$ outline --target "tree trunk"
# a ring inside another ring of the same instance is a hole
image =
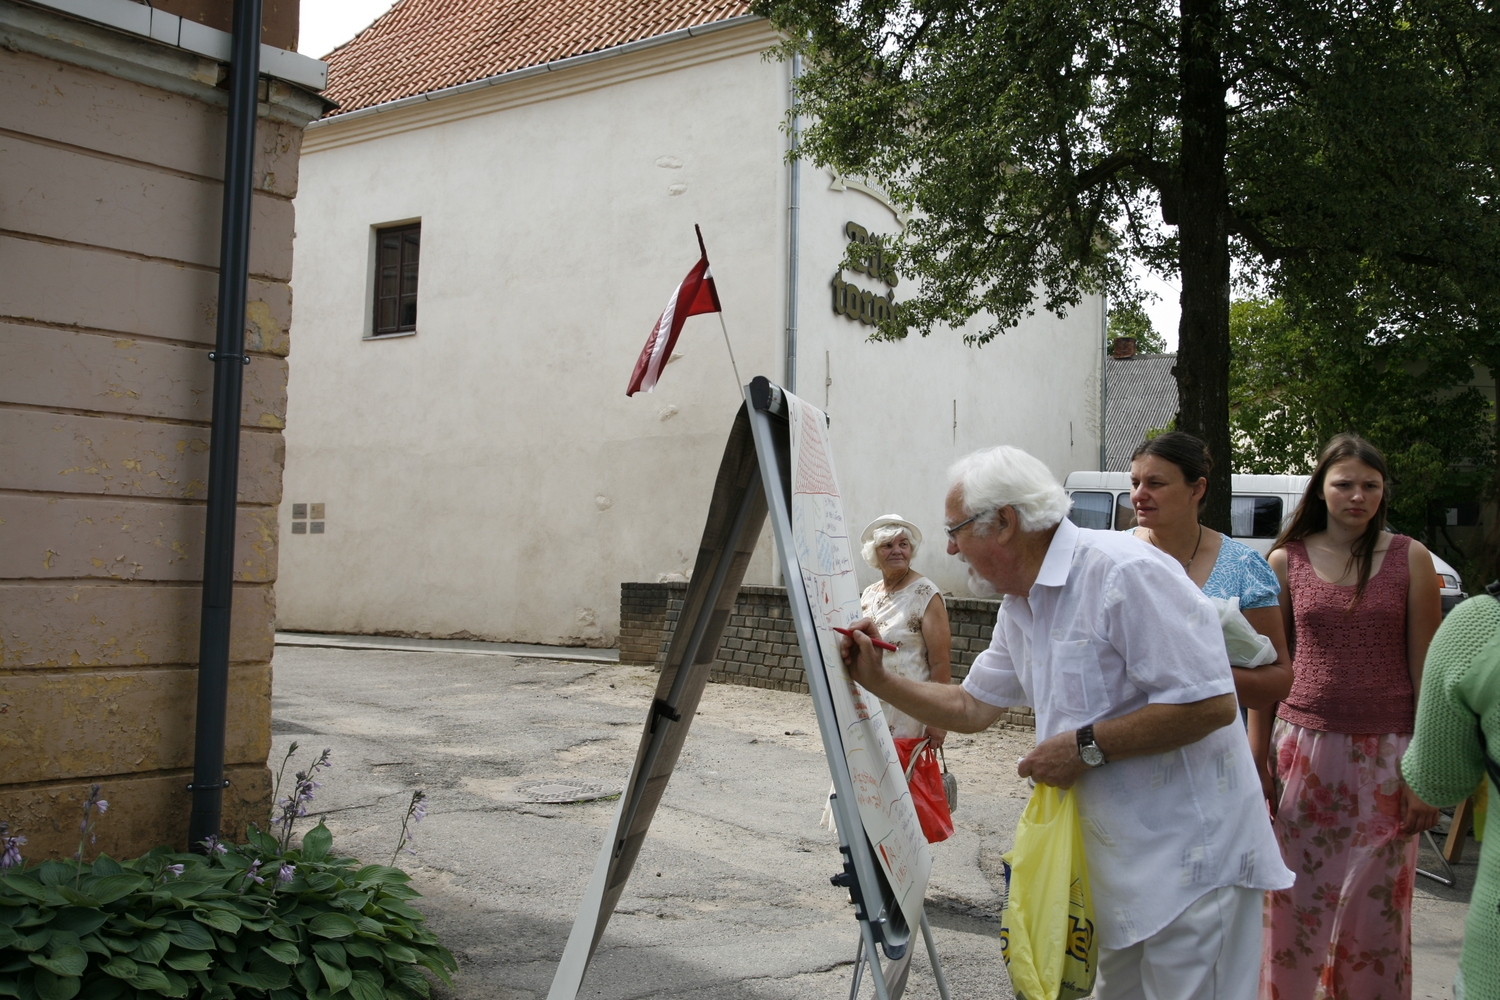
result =
[[[1229,316],[1230,264],[1228,238],[1226,166],[1227,134],[1226,88],[1220,51],[1224,16],[1222,0],[1181,0],[1180,28],[1181,128],[1181,192],[1178,229],[1181,286],[1178,354],[1175,370],[1179,396],[1177,428],[1205,439],[1214,463],[1202,511],[1203,524],[1227,534],[1230,530],[1232,451],[1229,430]]]

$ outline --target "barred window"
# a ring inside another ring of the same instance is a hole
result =
[[[376,230],[377,250],[373,335],[377,336],[416,331],[418,270],[420,242],[420,223]]]

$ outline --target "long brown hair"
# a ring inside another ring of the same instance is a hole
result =
[[[1288,543],[1327,529],[1328,523],[1328,507],[1322,493],[1327,474],[1332,465],[1348,459],[1357,460],[1376,470],[1383,480],[1382,499],[1363,534],[1353,543],[1349,564],[1358,564],[1358,580],[1354,597],[1349,606],[1351,610],[1361,600],[1371,575],[1374,554],[1381,533],[1385,528],[1390,492],[1388,466],[1381,452],[1363,438],[1353,433],[1344,433],[1335,436],[1324,446],[1303,497],[1291,520],[1276,540],[1271,551],[1285,547]]]

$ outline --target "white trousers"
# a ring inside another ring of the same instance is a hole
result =
[[[1209,890],[1156,935],[1121,950],[1100,949],[1098,975],[1094,997],[1098,1000],[1256,1000],[1261,968],[1264,890],[1232,886]]]

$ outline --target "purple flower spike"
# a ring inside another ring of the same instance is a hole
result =
[[[257,885],[264,884],[265,879],[257,874],[261,863],[258,859],[251,864],[246,873],[247,886],[250,881],[254,881]]]
[[[285,884],[291,882],[295,874],[295,868],[290,862],[283,862],[278,872],[277,878],[280,883]]]
[[[96,808],[101,815],[107,811],[109,804],[107,800],[100,799],[96,803]]]
[[[0,837],[0,870],[21,866],[23,859],[19,847],[27,842],[27,837],[19,835],[10,837]]]
[[[163,871],[164,874],[169,873],[174,877],[181,877],[185,869],[185,865],[181,863],[166,866]]]

